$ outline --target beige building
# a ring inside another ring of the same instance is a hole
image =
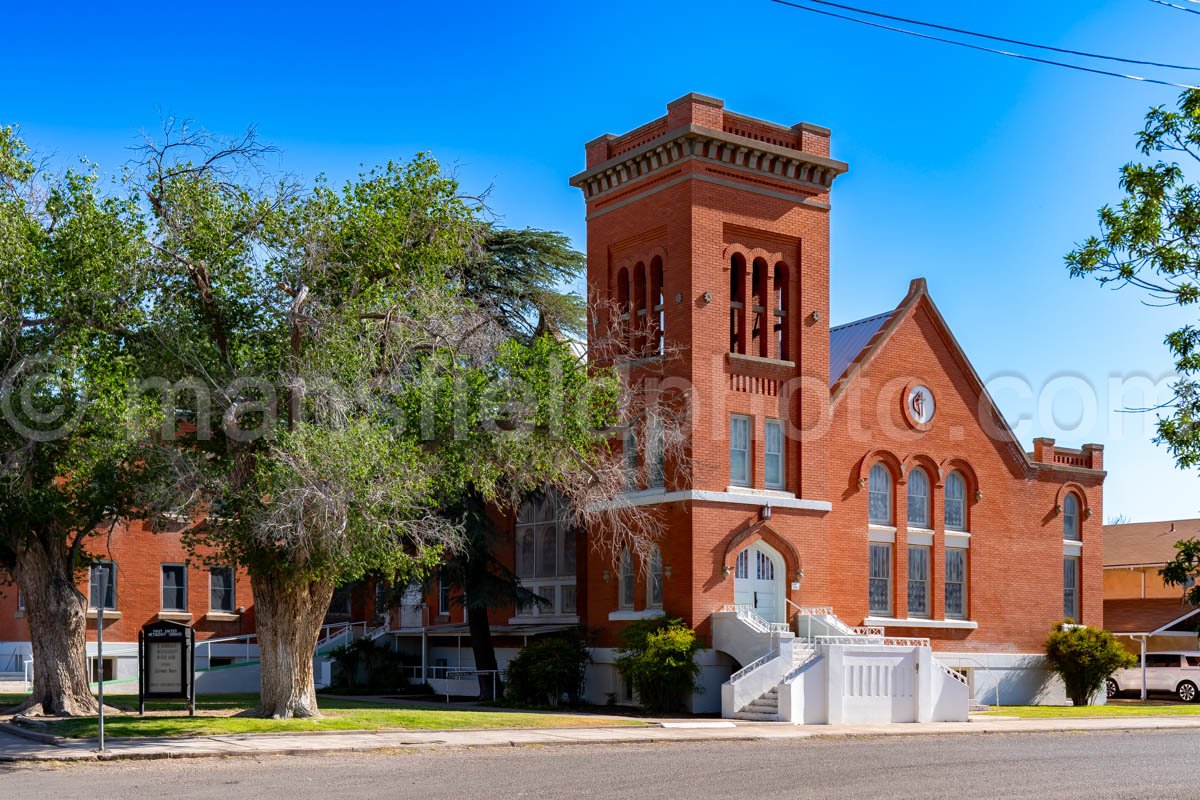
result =
[[[1105,627],[1125,640],[1136,653],[1145,639],[1147,651],[1200,649],[1196,627],[1200,622],[1200,607],[1184,604],[1182,587],[1166,585],[1158,571],[1174,558],[1176,541],[1200,537],[1200,518],[1104,526],[1103,594]]]

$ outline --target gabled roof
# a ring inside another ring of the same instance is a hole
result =
[[[1184,604],[1178,598],[1149,598],[1145,599],[1104,599],[1103,608],[1105,628],[1113,633],[1138,634],[1194,633],[1196,629],[1198,607]]]
[[[1151,522],[1108,525],[1103,526],[1104,546],[1104,567],[1122,567],[1146,565],[1160,565],[1174,560],[1176,552],[1175,543],[1181,540],[1200,538],[1200,518]]]
[[[830,385],[834,386],[854,361],[866,348],[868,344],[894,312],[890,311],[831,328],[830,333]]]
[[[883,348],[888,339],[923,302],[950,352],[981,399],[980,410],[990,414],[995,429],[1005,441],[1014,459],[1027,470],[1064,469],[1061,465],[1052,465],[1034,461],[1021,445],[929,294],[925,278],[915,278],[910,283],[908,293],[893,311],[871,317],[831,329],[830,405],[835,407],[846,388],[862,370]],[[863,341],[862,348],[856,353],[851,353],[854,342]],[[839,351],[837,360],[832,354],[836,346]]]

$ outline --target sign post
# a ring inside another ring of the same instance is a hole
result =
[[[104,618],[104,608],[107,602],[107,566],[101,566],[96,567],[99,576],[100,600],[97,606],[97,658],[96,665],[99,709],[98,714],[98,747],[102,753],[105,749],[105,740],[104,675],[103,644]]]
[[[144,715],[146,699],[183,699],[188,701],[189,715],[195,716],[195,672],[194,657],[195,631],[192,627],[168,621],[160,621],[145,625],[139,633],[139,714]]]

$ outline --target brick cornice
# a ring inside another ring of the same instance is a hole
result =
[[[569,182],[583,191],[586,200],[590,202],[624,186],[683,162],[694,160],[723,165],[746,173],[750,176],[766,178],[810,192],[821,193],[829,191],[834,179],[849,169],[846,163],[815,154],[776,145],[692,123],[678,128],[573,176]]]

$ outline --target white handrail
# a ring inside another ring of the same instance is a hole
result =
[[[765,664],[780,656],[778,651],[768,651],[767,653],[743,667],[731,675],[729,679],[729,683],[734,683]]]
[[[985,670],[992,680],[995,693],[995,705],[999,707],[1001,705],[1000,700],[1000,689],[999,682],[990,668],[973,657],[958,655],[956,659],[967,661]]]
[[[828,645],[865,645],[889,647],[929,647],[929,638],[909,637],[866,637],[855,635],[843,635],[841,636],[821,636],[813,637],[817,643]]]

